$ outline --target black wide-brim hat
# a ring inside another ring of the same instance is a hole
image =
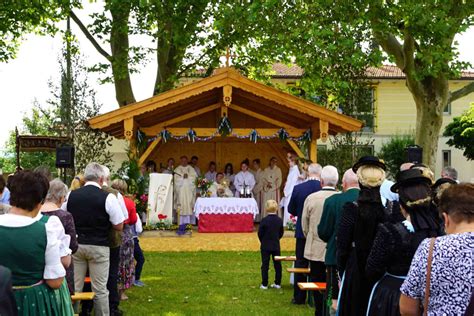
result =
[[[432,186],[433,191],[443,184],[447,183],[452,184],[457,184],[457,182],[456,181],[449,178],[439,178]]]
[[[354,173],[357,173],[357,171],[361,166],[368,165],[372,165],[380,168],[384,170],[385,171],[386,170],[386,166],[384,162],[380,159],[374,156],[365,156],[361,158],[353,165],[352,169]]]
[[[390,187],[392,188],[390,188],[392,192],[397,193],[400,187],[412,184],[421,183],[427,183],[430,187],[432,183],[430,179],[423,175],[422,171],[418,169],[407,169],[409,170],[402,171],[397,174],[396,180],[397,180],[395,184]]]

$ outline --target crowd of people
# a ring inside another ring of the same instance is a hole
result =
[[[124,292],[132,286],[145,286],[140,280],[141,272],[145,260],[137,237],[142,231],[141,221],[136,212],[134,201],[128,195],[126,182],[120,179],[111,181],[109,168],[95,163],[91,163],[85,168],[84,175],[74,177],[69,189],[60,179],[50,179],[51,175],[46,168],[38,168],[34,171],[20,171],[9,177],[6,184],[0,179],[2,213],[0,217],[0,273],[5,286],[0,288],[4,290],[9,288],[13,290],[0,305],[0,315],[74,315],[74,309],[81,309],[81,315],[90,315],[93,309],[95,315],[122,315],[119,307],[120,301],[128,298]],[[95,296],[92,304],[82,303],[82,307],[72,305],[71,295],[84,291],[93,291]],[[86,277],[90,278],[90,283],[85,284]]]
[[[214,183],[210,190],[214,196],[239,196],[241,189],[249,186],[261,209],[261,220],[258,233],[261,244],[261,289],[281,288],[282,271],[281,262],[274,259],[281,254],[279,240],[283,237],[285,222],[290,215],[296,218],[295,268],[309,268],[309,280],[326,283],[326,292],[312,291],[316,315],[419,315],[424,311],[429,315],[474,315],[474,184],[457,182],[457,171],[451,167],[443,169],[441,178],[435,181],[433,171],[421,164],[403,163],[394,183],[387,179],[385,162],[371,156],[363,157],[343,174],[340,192],[338,168],[304,161],[300,164],[292,152],[286,157],[290,172],[284,182],[275,157],[270,159],[268,166],[262,171],[259,158],[252,161],[252,172],[248,159],[242,162],[238,173],[234,175],[232,165],[228,163],[223,172],[217,172],[215,163],[211,162],[204,176]],[[0,176],[0,291],[14,290],[2,295],[7,298],[0,305],[0,315],[75,315],[70,296],[76,292],[95,291],[93,306],[83,302],[80,313],[87,316],[93,310],[96,315],[120,315],[119,301],[127,299],[126,290],[132,286],[144,286],[140,279],[144,258],[138,239],[142,223],[136,211],[133,199],[128,195],[126,182],[120,179],[111,181],[110,169],[96,163],[89,163],[82,175],[74,178],[69,188],[59,179],[52,179],[48,169],[38,168],[34,171],[19,171],[6,180]],[[190,165],[183,155],[177,168],[171,159],[164,171],[174,176],[181,221],[192,222],[195,191],[185,189],[201,172],[197,166],[197,157],[192,157]],[[306,280],[306,274],[295,274],[292,304],[305,304],[308,294],[297,286]],[[268,273],[271,257],[275,268],[275,281],[270,286]],[[156,166],[148,164],[151,173]],[[283,195],[279,194],[283,182]]]
[[[282,204],[293,215],[297,217],[296,227],[295,268],[309,268],[309,281],[326,283],[326,292],[313,291],[315,310],[315,315],[422,315],[474,315],[474,185],[470,183],[458,183],[456,170],[450,167],[443,169],[442,178],[435,181],[433,172],[423,164],[403,163],[394,183],[386,178],[386,165],[376,157],[368,156],[362,158],[343,174],[342,181],[342,192],[337,189],[339,177],[338,170],[329,164],[323,168],[317,164],[309,164],[304,182],[293,186],[288,204]],[[273,256],[275,271],[275,281],[270,287],[281,288],[281,263],[274,258],[280,255],[279,239],[283,236],[282,220],[275,215],[276,201],[267,201],[265,207],[270,214],[262,220],[258,235],[261,242],[262,274],[261,290],[268,289],[269,256]],[[306,282],[306,274],[295,274],[292,304],[306,304],[307,292],[299,288],[298,282]]]

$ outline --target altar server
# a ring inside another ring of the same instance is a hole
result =
[[[270,160],[269,165],[264,171],[261,178],[262,184],[262,205],[265,205],[266,201],[270,200],[274,200],[280,203],[280,190],[282,182],[282,174],[281,170],[277,165],[277,160],[274,156]],[[263,212],[262,218],[267,215]]]
[[[197,177],[195,169],[190,165],[188,165],[188,159],[185,155],[180,158],[180,165],[175,170],[174,180],[175,186],[176,205],[179,210],[180,221],[178,222],[182,225],[192,223],[194,222],[193,213],[194,206],[196,193],[195,192],[195,181]]]
[[[249,160],[247,159],[241,162],[241,171],[235,175],[234,183],[236,190],[235,195],[236,197],[240,197],[240,192],[245,189],[246,190],[251,193],[256,183],[255,179],[253,175],[248,169],[249,164]]]
[[[288,206],[290,201],[294,186],[300,183],[299,179],[300,175],[298,166],[296,162],[296,158],[292,156],[288,161],[289,165],[289,171],[283,192],[284,196],[280,204],[284,209],[283,222],[285,226],[290,217],[290,215],[288,210]]]
[[[258,208],[263,215],[263,209],[264,203],[262,203],[263,195],[263,184],[262,186],[263,171],[260,167],[260,158],[259,160],[258,158],[253,160],[253,168],[252,172],[255,178],[256,182],[256,184],[253,190],[254,197],[257,202]]]

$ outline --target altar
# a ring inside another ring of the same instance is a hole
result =
[[[194,208],[195,216],[199,220],[198,227],[199,232],[208,233],[233,232],[253,232],[254,225],[253,222],[255,217],[258,213],[258,207],[254,198],[204,198],[200,197],[196,201]]]

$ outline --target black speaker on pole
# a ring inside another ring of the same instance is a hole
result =
[[[413,145],[405,148],[406,154],[406,161],[409,162],[416,163],[422,163],[423,153],[423,148],[417,145]]]
[[[56,148],[56,167],[59,168],[73,168],[74,166],[74,147],[69,145],[65,145]]]

